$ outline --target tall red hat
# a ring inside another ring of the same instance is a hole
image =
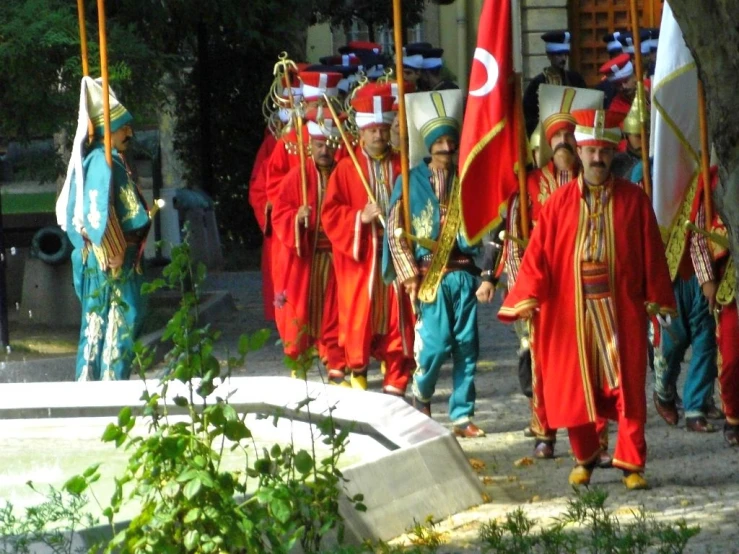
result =
[[[327,72],[320,72],[304,71],[299,74],[300,79],[303,84],[302,90],[304,99],[308,101],[319,99],[325,94],[329,97],[334,97],[338,95],[338,84],[342,77],[341,73]]]
[[[573,111],[572,115],[575,119],[577,123],[575,129],[575,136],[578,146],[590,146],[613,147],[617,146],[622,138],[621,130],[619,126],[624,117],[621,113],[605,110],[586,109]]]
[[[377,126],[391,125],[395,117],[395,111],[393,111],[394,97],[387,95],[379,95],[375,96],[365,96],[352,99],[351,104],[356,111],[355,118],[358,129],[364,129]]]
[[[329,110],[322,107],[320,108],[313,108],[307,111],[305,115],[306,124],[308,132],[311,138],[315,139],[324,140],[329,139],[340,140],[341,135],[336,122],[333,118]],[[341,113],[339,116],[339,123],[345,119]]]
[[[354,98],[360,98],[376,96],[393,96],[390,83],[383,83],[369,82],[357,89],[354,95]]]

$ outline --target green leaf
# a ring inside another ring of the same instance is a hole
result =
[[[306,450],[301,450],[296,454],[294,463],[297,471],[305,475],[311,472],[314,466],[314,461],[310,454]]]
[[[175,396],[173,399],[174,404],[179,407],[184,407],[188,406],[189,402],[188,399],[182,396]]]
[[[108,442],[115,441],[120,436],[121,432],[120,428],[114,423],[109,423],[104,432],[102,436],[102,442]]]
[[[261,349],[269,338],[271,333],[270,329],[261,329],[252,334],[249,338],[248,343],[248,349],[253,352]]]
[[[284,523],[290,520],[291,516],[291,511],[290,506],[288,502],[280,498],[273,498],[270,504],[270,510],[272,514],[279,522]]]
[[[121,409],[118,416],[118,425],[122,427],[127,425],[131,419],[132,415],[132,409],[128,406]]]
[[[71,478],[64,484],[63,489],[70,494],[78,496],[84,492],[88,485],[86,479],[80,475],[76,475]]]
[[[92,475],[96,473],[101,464],[99,463],[98,463],[88,467],[83,473],[83,476],[87,478],[91,477]]]
[[[197,477],[189,481],[188,481],[183,490],[183,494],[187,499],[191,499],[196,496],[202,487],[202,481]]]
[[[232,441],[237,442],[243,439],[249,438],[252,436],[250,431],[242,421],[227,421],[224,426],[224,434],[226,438]]]
[[[246,334],[242,334],[239,339],[238,347],[238,351],[241,356],[243,356],[247,354],[249,350],[249,345],[250,337]]]
[[[189,550],[195,550],[199,543],[200,535],[199,531],[196,528],[191,530],[187,531],[184,537],[184,543],[185,547]]]
[[[201,512],[200,508],[195,507],[189,510],[185,516],[183,520],[185,524],[191,523],[197,520],[200,516]]]

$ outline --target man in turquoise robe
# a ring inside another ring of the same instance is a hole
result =
[[[462,102],[461,92],[453,90],[407,94],[411,160],[420,138],[424,155],[431,154],[410,171],[409,200],[412,238],[403,234],[402,179],[398,179],[391,197],[383,255],[383,277],[387,283],[397,279],[404,287],[417,307],[415,350],[417,366],[412,385],[415,405],[430,415],[430,405],[442,365],[451,353],[453,363],[453,391],[449,400],[449,415],[456,435],[462,437],[480,437],[485,433],[471,421],[475,405],[475,391],[474,378],[479,350],[477,319],[476,276],[480,274],[472,259],[479,249],[468,244],[460,234],[460,205],[459,182],[453,156],[458,147]]]
[[[86,76],[82,83],[83,91],[78,130],[65,184],[57,204],[57,218],[75,247],[72,256],[74,286],[82,306],[81,327],[75,374],[76,381],[129,379],[133,357],[133,345],[145,315],[145,304],[141,293],[142,277],[140,264],[144,241],[150,227],[150,218],[144,199],[133,180],[123,157],[133,135],[131,126],[132,116],[110,91],[112,169],[106,161],[103,137],[102,87],[97,82]],[[87,118],[92,121],[95,133],[86,155],[82,160],[82,143],[86,140]]]

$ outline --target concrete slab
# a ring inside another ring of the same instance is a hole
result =
[[[311,421],[316,421],[331,416],[341,426],[351,426],[352,432],[373,439],[381,448],[373,448],[371,455],[342,471],[348,480],[347,495],[365,494],[366,513],[358,512],[343,498],[340,505],[351,538],[358,542],[364,539],[390,539],[402,533],[417,520],[423,520],[426,516],[445,517],[483,502],[483,489],[457,442],[448,430],[420,413],[399,398],[377,393],[359,391],[282,377],[239,377],[225,381],[211,397],[230,395],[230,402],[238,411],[254,414],[279,414],[288,419],[307,421],[309,416],[305,407],[300,408],[299,403],[308,397],[315,399],[310,404]],[[138,407],[145,383],[138,381],[121,382],[53,383],[13,383],[0,385],[0,420],[18,420],[22,418],[62,418],[61,426],[66,418],[93,417],[115,417],[123,406]],[[187,394],[184,384],[174,382],[169,385],[168,398]],[[157,388],[157,383],[149,381],[148,389]],[[180,410],[170,402],[172,413]]]

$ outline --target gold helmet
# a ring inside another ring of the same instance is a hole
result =
[[[648,129],[650,124],[650,115],[644,105],[643,96],[637,93],[626,117],[623,121],[622,129],[625,134],[641,134],[641,117],[644,120],[646,128]]]

